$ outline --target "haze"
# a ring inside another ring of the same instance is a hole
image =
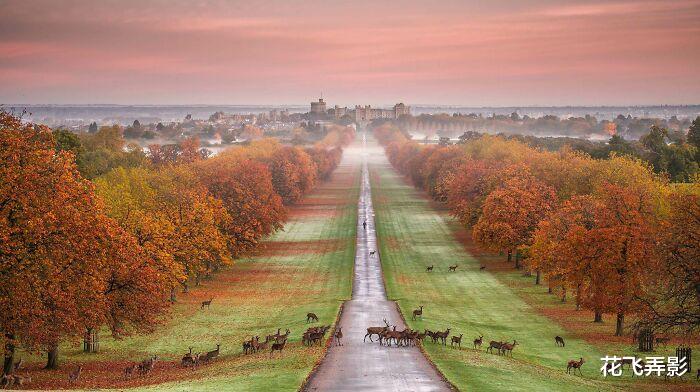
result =
[[[347,2],[323,1],[148,1],[0,1],[0,103],[223,104],[302,104],[322,93],[328,101],[339,104],[385,104],[397,102],[471,106],[685,104],[700,103],[700,0],[640,1],[432,1],[357,1]]]

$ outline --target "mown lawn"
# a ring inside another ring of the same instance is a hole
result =
[[[73,388],[131,388],[154,390],[243,390],[248,391],[297,390],[322,355],[323,348],[306,348],[299,343],[302,332],[307,328],[306,312],[316,312],[322,324],[334,324],[341,302],[351,297],[360,171],[358,165],[344,163],[338,168],[331,181],[323,184],[299,205],[291,208],[290,219],[283,230],[270,237],[257,254],[252,257],[237,261],[233,267],[216,275],[187,294],[180,294],[170,321],[151,334],[116,341],[103,333],[100,354],[84,354],[79,347],[63,346],[60,350],[60,371],[38,370],[45,358],[21,353],[31,364],[32,388],[67,388],[66,374],[80,363],[84,366],[81,379]],[[264,336],[276,332],[277,328],[292,330],[287,347],[282,355],[269,360],[269,352],[247,355],[242,354],[242,341],[254,335]],[[178,361],[191,345],[196,353],[214,349],[217,343],[222,345],[220,358],[195,370],[181,368]],[[161,360],[151,375],[124,380],[121,373],[128,361],[138,361],[157,354]],[[199,303],[214,296],[210,309],[201,310]]]
[[[532,290],[532,278],[523,278],[519,272],[509,272],[499,275],[479,269],[480,265],[494,262],[494,256],[472,254],[454,237],[454,223],[445,212],[434,209],[428,200],[400,177],[380,154],[376,154],[370,166],[378,238],[389,299],[397,300],[411,329],[451,330],[451,335],[463,334],[462,351],[445,346],[428,343],[424,345],[429,356],[448,379],[461,390],[525,391],[540,390],[560,391],[666,389],[692,389],[694,383],[674,382],[670,384],[647,379],[641,382],[628,376],[622,379],[602,378],[600,371],[600,358],[608,354],[636,354],[628,347],[591,344],[538,311],[531,301],[550,301],[552,306],[558,301],[541,287],[536,288],[542,295],[532,295],[526,302],[517,290]],[[490,340],[510,341],[518,341],[512,359],[484,352]],[[584,357],[583,377],[565,374],[566,362]],[[411,311],[421,305],[425,306],[422,320],[411,321]],[[472,341],[480,335],[484,335],[484,346],[479,350],[473,350]],[[553,339],[558,334],[566,340],[566,348],[556,347]],[[459,264],[457,272],[447,272],[448,265]],[[433,273],[425,272],[428,265],[435,265]]]

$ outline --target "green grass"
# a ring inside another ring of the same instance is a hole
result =
[[[536,311],[532,306],[525,302],[508,281],[523,279],[520,273],[508,273],[498,277],[489,272],[478,270],[482,260],[467,252],[462,244],[455,239],[452,219],[443,212],[435,210],[424,196],[406,183],[383,159],[376,159],[371,166],[373,198],[384,274],[389,298],[397,301],[412,329],[444,330],[450,326],[452,335],[464,334],[461,350],[435,345],[428,341],[424,346],[429,356],[448,379],[461,390],[525,391],[540,390],[565,391],[655,389],[669,386],[648,380],[640,382],[627,377],[620,379],[603,379],[599,372],[601,357],[619,352],[617,347],[609,352],[587,342]],[[489,354],[484,351],[490,340],[514,340],[519,341],[512,358]],[[565,374],[566,361],[583,357],[587,362],[583,368],[583,377]],[[422,320],[410,321],[411,311],[421,305],[425,306]],[[480,335],[484,335],[484,345],[481,350],[472,350],[472,340]],[[553,342],[556,334],[566,339],[566,348],[557,348]],[[459,263],[457,273],[447,273],[447,267]],[[435,272],[427,273],[425,267],[435,264]],[[541,297],[554,301],[553,297],[542,293]],[[541,287],[528,289],[547,291]]]
[[[322,355],[323,348],[304,348],[300,342],[301,333],[307,328],[306,312],[316,312],[322,324],[334,324],[342,301],[350,299],[354,256],[359,185],[359,166],[340,167],[334,179],[309,196],[310,202],[294,207],[285,228],[268,239],[258,255],[237,262],[233,267],[216,275],[213,280],[206,281],[186,294],[180,294],[169,321],[152,334],[115,340],[104,333],[101,340],[101,352],[97,354],[84,354],[79,347],[65,345],[60,348],[61,372],[32,371],[33,387],[66,386],[55,381],[64,382],[66,372],[81,362],[85,367],[81,382],[76,387],[90,388],[101,387],[121,388],[136,387],[148,390],[243,390],[248,391],[297,390]],[[221,343],[221,357],[214,362],[194,370],[180,368],[173,363],[162,365],[151,376],[131,381],[122,381],[120,372],[127,360],[140,360],[156,353],[163,361],[178,361],[191,345],[196,353],[211,350]],[[287,347],[281,357],[270,360],[268,352],[243,356],[241,342],[253,335],[262,336],[275,332],[277,328],[292,330]],[[211,294],[215,297],[210,309],[199,310],[200,302],[209,298]],[[30,360],[36,370],[44,359],[33,355]]]

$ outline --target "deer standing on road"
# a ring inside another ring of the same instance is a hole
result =
[[[413,310],[412,320],[416,320],[417,315],[418,316],[420,316],[422,320],[423,307],[425,306],[421,305],[420,308],[421,309],[417,309]]]
[[[390,326],[386,319],[382,319],[386,325],[387,326],[381,327],[369,327],[367,328],[367,332],[362,342],[366,341],[366,338],[369,337],[371,342],[373,342],[372,335],[377,335],[380,339],[381,341],[381,334],[390,328]]]
[[[204,309],[206,306],[208,310],[209,309],[211,304],[213,300],[213,296],[210,300],[201,302],[201,308],[199,309]]]
[[[565,347],[565,343],[562,337],[558,336],[555,336],[555,344],[558,346],[556,347],[562,346],[560,347]]]
[[[342,346],[342,341],[341,341],[343,337],[342,329],[343,328],[339,327],[338,328],[334,335],[334,338],[336,346]]]
[[[458,266],[457,264],[453,265],[450,265],[449,268],[448,272],[456,272],[456,270]]]
[[[374,256],[376,252],[376,250],[372,251],[370,251],[369,254],[370,257],[374,257]]]
[[[570,374],[572,368],[575,375],[577,368],[582,376],[581,369],[581,368],[584,362],[584,361],[583,357],[582,359],[581,357],[579,361],[570,360],[567,365],[567,373]]]

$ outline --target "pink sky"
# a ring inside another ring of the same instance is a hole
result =
[[[0,1],[0,103],[229,104],[304,104],[322,93],[329,103],[350,104],[359,103],[386,104],[397,102],[475,106],[700,103],[700,0],[630,1],[363,1],[57,1]]]

